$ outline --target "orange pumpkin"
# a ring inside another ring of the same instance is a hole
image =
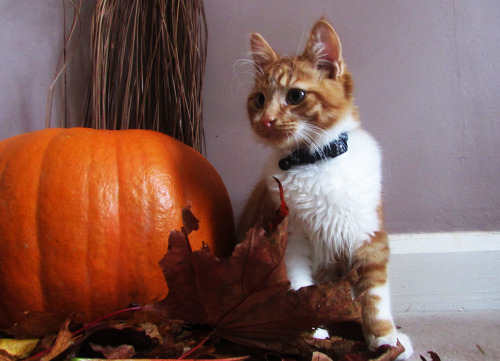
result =
[[[219,258],[229,255],[233,246],[233,215],[226,188],[214,168],[196,151],[173,138],[157,132],[142,130],[125,130],[113,131],[82,128],[48,129],[19,135],[0,142],[0,327],[6,327],[19,319],[23,311],[84,312],[89,320],[125,307],[132,302],[145,303],[165,293],[167,288],[158,262],[166,252],[169,231],[181,228],[181,208],[189,204],[200,222],[200,230],[190,235],[192,249],[199,249],[205,241]]]

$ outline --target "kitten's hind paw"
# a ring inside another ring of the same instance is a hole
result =
[[[398,356],[396,360],[400,361],[409,359],[413,353],[413,349],[409,338],[406,334],[402,333],[395,332],[386,336],[379,337],[370,342],[370,348],[376,349],[381,346],[384,345],[396,346],[398,341],[404,346],[405,350],[403,353]]]

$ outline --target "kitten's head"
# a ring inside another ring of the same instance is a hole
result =
[[[312,29],[304,53],[295,57],[280,57],[259,34],[252,34],[250,41],[251,49],[256,71],[255,85],[248,98],[247,109],[252,128],[257,135],[273,146],[288,151],[300,147],[307,147],[312,150],[329,143],[333,131],[339,133],[343,131],[341,123],[353,109],[352,86],[351,76],[345,66],[342,56],[341,43],[333,27],[324,20],[319,20]]]

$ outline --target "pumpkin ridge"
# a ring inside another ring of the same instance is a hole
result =
[[[45,284],[44,279],[42,272],[40,263],[43,258],[42,255],[42,245],[40,241],[40,235],[43,234],[42,230],[40,229],[41,219],[41,211],[42,203],[36,201],[35,220],[35,230],[36,228],[35,237],[36,237],[35,242],[37,246],[38,258],[38,272],[39,287],[41,299],[41,305],[42,309],[46,309],[51,306],[48,305],[44,296],[45,294]],[[54,142],[54,137],[52,137],[50,141],[45,145],[43,155],[40,162],[40,168],[39,177],[37,177],[37,181],[36,190],[37,199],[40,199],[41,191],[42,177],[44,177],[43,167],[44,165],[44,161],[47,156],[47,150],[52,142]]]
[[[44,259],[43,254],[44,254],[43,245],[40,238],[46,233],[41,228],[41,203],[37,201],[41,198],[42,190],[42,186],[47,176],[47,173],[50,174],[50,169],[44,171],[50,148],[56,142],[56,138],[64,132],[60,129],[51,129],[49,141],[43,145],[43,150],[39,165],[39,177],[36,177],[37,183],[35,192],[37,200],[34,218],[35,226],[36,231],[34,233],[36,248],[38,256],[37,259],[37,273],[38,275],[36,288],[40,298],[40,305],[38,306],[41,310],[50,309],[51,306],[47,300],[46,296],[47,288],[51,284],[47,285],[46,278],[43,273],[43,265],[42,263]],[[34,137],[36,142],[43,141],[44,139]]]
[[[50,274],[52,270],[44,267],[42,263],[50,256],[52,252],[56,252],[59,250],[47,246],[46,242],[49,234],[54,233],[51,225],[46,225],[43,216],[47,211],[44,207],[44,202],[37,202],[36,217],[36,225],[37,229],[36,236],[36,243],[38,247],[40,264],[39,278],[40,282],[40,292],[42,300],[42,309],[53,309],[57,297],[57,302],[63,302],[61,297],[65,295],[58,295],[54,290],[53,279]],[[40,164],[40,180],[37,186],[37,199],[40,200],[47,196],[46,191],[54,176],[57,170],[53,163],[54,156],[52,154],[54,148],[62,142],[72,129],[56,129],[51,135],[50,141],[45,146],[44,152]],[[56,159],[65,155],[63,154],[57,154]],[[58,312],[63,312],[66,310],[57,309]],[[70,220],[58,220],[63,222],[67,222]],[[72,270],[68,270],[70,273]]]
[[[140,266],[135,260],[136,254],[129,252],[129,246],[130,240],[128,237],[129,232],[128,228],[130,225],[128,218],[122,216],[127,213],[128,208],[132,208],[126,201],[125,197],[128,193],[129,184],[134,176],[134,174],[128,176],[126,175],[128,170],[124,165],[128,165],[122,161],[127,157],[126,146],[122,141],[117,133],[115,139],[116,148],[117,173],[118,193],[118,213],[119,234],[125,236],[120,238],[117,251],[119,255],[118,255],[116,267],[117,268],[116,287],[118,291],[118,295],[114,295],[118,298],[126,298],[122,301],[126,302],[131,295],[122,293],[123,285],[128,281],[132,284],[134,275],[128,275],[128,262],[133,262],[137,267]],[[122,259],[123,254],[134,254],[134,260],[128,259]],[[138,156],[135,152],[133,156]]]
[[[117,178],[116,193],[115,195],[117,200],[117,213],[116,211],[117,222],[120,226],[116,228],[117,230],[117,238],[119,243],[117,245],[117,252],[121,252],[123,245],[124,238],[122,237],[123,233],[121,211],[121,198],[120,194],[122,190],[120,179],[120,173],[121,164],[119,161],[119,148],[118,143],[117,136],[115,136],[115,141],[114,158],[116,163],[115,172]],[[120,275],[121,264],[119,261],[120,257],[117,257],[113,265],[112,266],[115,270],[116,275]],[[120,278],[121,277],[117,276],[114,281],[115,283],[115,289],[120,289],[121,285]],[[118,299],[117,294],[113,294],[113,303],[117,305]]]
[[[81,310],[87,315],[91,313],[91,309],[96,291],[90,286],[94,284],[93,270],[91,266],[93,264],[92,256],[93,258],[92,249],[93,239],[89,227],[86,227],[85,232],[86,232],[85,253],[85,270],[87,281],[85,285],[86,287],[84,294],[88,295],[84,305],[84,310]],[[82,212],[86,218],[84,222],[85,224],[89,224],[90,220],[91,207],[92,201],[98,197],[98,194],[92,194],[91,180],[89,176],[85,176],[85,194],[87,195],[85,204],[87,208]],[[89,155],[88,159],[87,168],[92,169],[95,162],[96,154],[100,148],[100,146],[94,137],[89,137],[88,146]],[[100,276],[104,278],[104,275]]]
[[[23,146],[29,144],[29,140],[25,139],[14,139],[15,137],[2,141],[2,144],[6,144],[2,147],[2,158],[6,161],[2,162],[5,166],[1,169],[0,180],[0,189],[9,189],[9,182],[12,178],[12,168],[15,168],[17,163],[16,160],[17,151],[19,147],[18,141],[21,141]],[[12,245],[7,245],[7,247],[2,247],[0,254],[0,278],[1,276],[0,290],[8,290],[20,297],[24,297],[24,295],[18,295],[19,291],[16,287],[9,287],[10,281],[12,281],[12,277],[19,277],[20,275],[10,271],[9,268],[10,263],[16,264],[23,261],[22,259],[9,259],[6,255],[14,248],[15,252],[19,249],[17,244]],[[4,218],[6,213],[10,216],[9,210],[10,204],[13,200],[12,195],[7,195],[3,201],[0,197],[0,202],[4,203],[6,212],[1,211],[0,215]],[[12,301],[8,299],[0,299],[1,314],[5,309],[9,309],[11,307]],[[8,225],[2,224],[0,227],[0,241],[4,232],[9,233]],[[17,225],[16,220],[8,217],[10,223]],[[10,232],[14,233],[18,231],[17,228]],[[30,292],[36,292],[36,290],[31,289]]]
[[[121,235],[120,200],[120,187],[121,181],[118,176],[120,165],[118,158],[117,133],[113,131],[97,132],[90,139],[92,153],[86,171],[91,174],[89,178],[88,203],[87,215],[89,219],[88,224],[94,225],[92,230],[87,226],[88,245],[94,245],[87,250],[86,269],[88,273],[88,284],[92,286],[86,294],[88,298],[86,302],[86,314],[95,314],[95,310],[99,310],[97,317],[114,310],[102,309],[102,298],[101,294],[106,292],[111,304],[118,305],[120,298],[120,290],[127,287],[124,281],[120,278],[123,271],[120,260],[120,255],[124,247]],[[113,289],[118,291],[109,293],[106,288],[111,283]],[[113,152],[109,153],[111,147]]]

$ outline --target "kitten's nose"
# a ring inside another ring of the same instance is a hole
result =
[[[269,129],[270,128],[272,127],[276,120],[277,119],[269,116],[262,116],[260,120],[260,122],[264,127]]]

